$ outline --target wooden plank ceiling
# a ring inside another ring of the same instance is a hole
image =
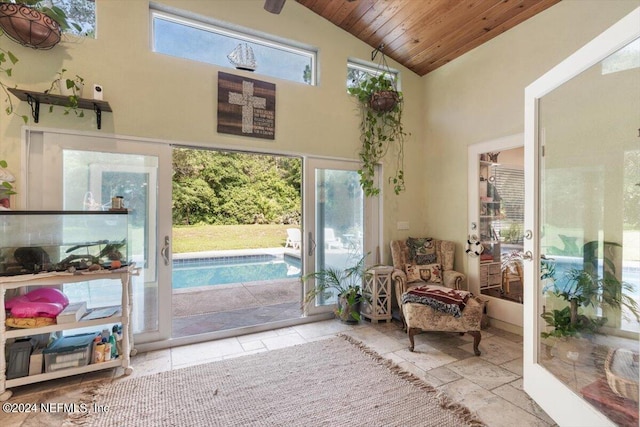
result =
[[[368,44],[374,48],[384,45],[383,53],[421,76],[434,70],[552,6],[561,0],[295,0],[299,3]]]

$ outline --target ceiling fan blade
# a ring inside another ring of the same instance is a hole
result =
[[[269,12],[271,13],[278,14],[280,13],[284,5],[286,0],[265,0],[264,9]]]

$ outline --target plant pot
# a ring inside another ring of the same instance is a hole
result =
[[[389,90],[374,92],[371,96],[369,100],[369,105],[374,111],[383,112],[388,112],[394,109],[399,101],[399,96],[397,92]]]
[[[84,83],[75,81],[73,87],[68,88],[66,83],[66,79],[59,79],[55,81],[59,89],[59,93],[64,96],[77,96],[78,98],[82,98],[83,89],[84,87]]]
[[[341,296],[338,300],[338,306],[339,304],[338,312],[338,316],[343,323],[352,324],[357,324],[359,321],[360,312],[361,308],[361,303],[360,299],[353,304],[349,304],[348,300]],[[354,313],[357,313],[357,318],[354,318]]]
[[[9,3],[0,3],[0,26],[9,38],[24,46],[31,47],[37,49],[49,49],[56,45],[61,39],[61,30],[59,24],[54,20],[48,16],[26,5]]]

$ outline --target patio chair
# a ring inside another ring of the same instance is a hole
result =
[[[338,249],[342,249],[343,247],[341,240],[337,237],[335,235],[334,229],[330,228],[324,228],[324,243],[326,249],[331,249],[333,248]]]
[[[301,240],[301,232],[299,228],[288,228],[287,231],[287,238],[285,244],[285,248],[287,247],[291,247],[294,249],[298,249],[300,248]]]
[[[460,288],[466,276],[453,270],[455,243],[448,241],[433,239],[410,239],[406,241],[392,241],[390,245],[394,267],[392,278],[403,324],[407,331],[410,343],[410,351],[414,350],[414,334],[423,331],[434,331],[468,333],[474,337],[473,349],[475,356],[481,355],[478,347],[481,337],[481,323],[485,302]]]

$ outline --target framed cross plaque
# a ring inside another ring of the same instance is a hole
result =
[[[275,84],[226,73],[219,71],[218,82],[218,122],[217,129],[218,133],[222,133],[274,140],[275,134]]]

